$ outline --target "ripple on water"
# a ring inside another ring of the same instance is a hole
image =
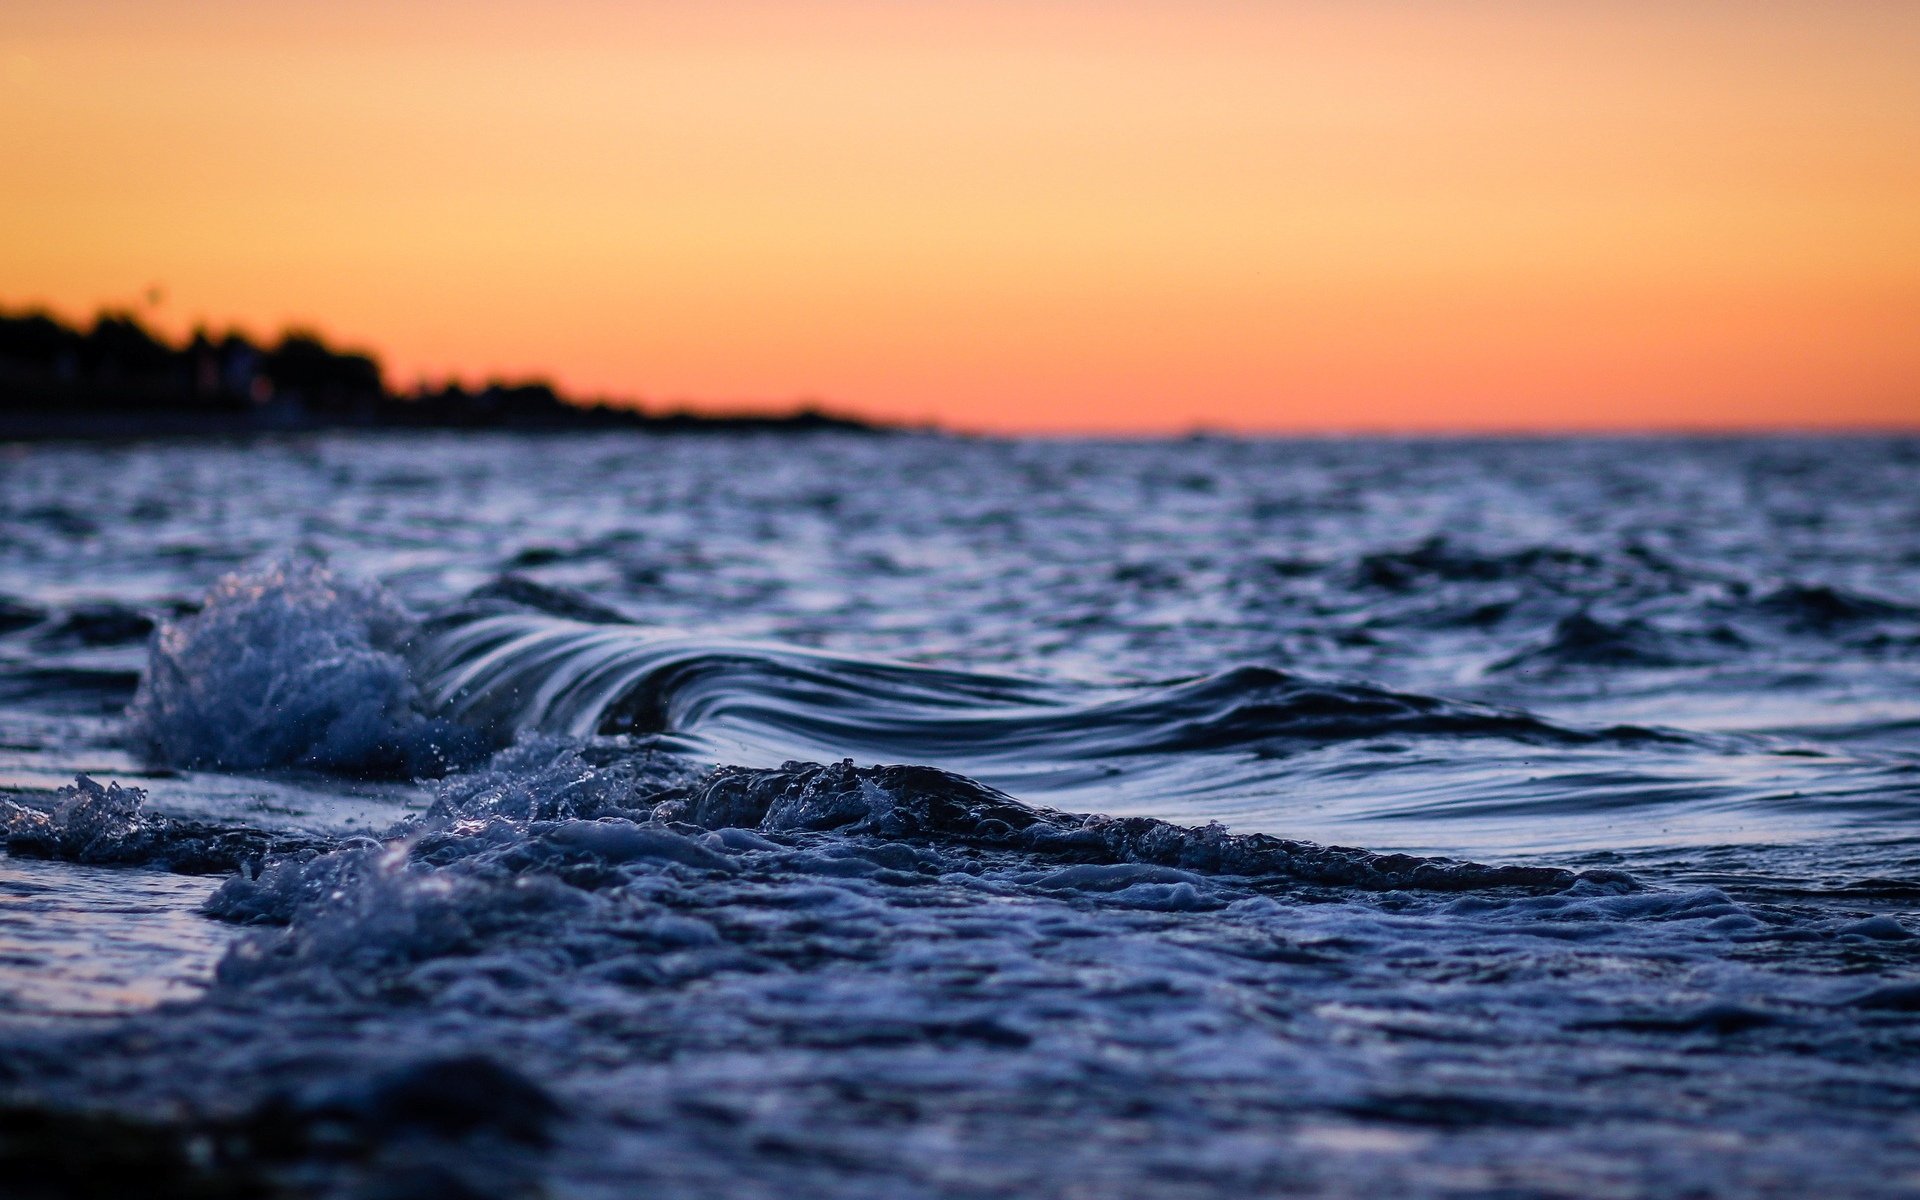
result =
[[[200,906],[219,880],[138,870],[27,860],[0,855],[0,1017],[83,1017],[127,1013],[199,994],[233,932],[200,914]]]

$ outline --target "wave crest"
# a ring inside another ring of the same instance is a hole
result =
[[[722,761],[769,765],[791,758],[858,758],[936,763],[987,776],[1040,763],[1065,763],[1228,750],[1279,756],[1326,743],[1383,737],[1432,735],[1495,737],[1550,744],[1584,744],[1611,736],[1559,726],[1528,713],[1249,666],[1167,685],[1100,687],[972,673],[788,647],[671,634],[629,625],[590,624],[545,615],[487,612],[448,618],[428,628],[415,645],[414,660],[430,710],[501,734],[534,732],[583,738],[601,734],[667,735],[681,749],[705,752]]]

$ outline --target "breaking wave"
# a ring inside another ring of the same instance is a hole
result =
[[[1041,761],[1068,762],[1237,750],[1275,756],[1319,744],[1385,737],[1492,737],[1561,745],[1657,735],[1629,727],[1599,732],[1564,727],[1523,712],[1248,666],[1172,684],[1104,687],[965,672],[774,645],[729,641],[526,613],[477,613],[450,616],[419,636],[411,653],[429,709],[466,724],[511,733],[668,735],[681,747],[736,763],[770,763],[796,757],[853,757],[941,763],[984,774]]]
[[[464,603],[419,619],[376,588],[344,581],[317,563],[286,563],[222,581],[199,611],[162,627],[130,715],[135,738],[159,764],[244,771],[291,767],[364,776],[430,777],[469,767],[517,740],[556,736],[576,742],[616,736],[698,766],[769,770],[791,762],[889,763],[947,771],[1037,805],[1202,823],[1218,819],[1286,836],[1302,834],[1287,796],[1305,790],[1358,819],[1474,823],[1493,831],[1521,818],[1561,832],[1532,844],[1605,844],[1620,810],[1648,806],[1701,819],[1734,806],[1844,821],[1899,763],[1856,764],[1755,741],[1628,726],[1575,726],[1518,710],[1251,665],[1171,683],[1101,685],[968,671],[644,627],[550,586],[492,584]],[[1653,630],[1578,618],[1501,669],[1519,672],[1666,660]],[[1349,836],[1338,817],[1303,832],[1322,839]],[[1813,804],[1779,785],[1790,777],[1823,797]]]

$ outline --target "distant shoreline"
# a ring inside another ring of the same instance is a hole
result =
[[[379,361],[369,353],[333,348],[311,332],[289,331],[273,346],[262,346],[233,331],[216,338],[203,329],[179,346],[155,336],[130,315],[103,313],[85,330],[42,312],[0,313],[0,442],[239,436],[361,430],[571,432],[625,430],[656,433],[727,432],[885,432],[892,427],[823,411],[811,403],[785,414],[703,414],[690,411],[649,412],[629,402],[574,399],[542,380],[493,380],[476,389],[450,382],[399,393],[388,387]]]
[[[655,414],[603,408],[579,408],[577,414],[545,419],[528,419],[507,415],[491,420],[439,420],[402,413],[399,420],[383,415],[370,420],[304,418],[291,420],[247,412],[202,413],[167,410],[114,409],[71,411],[23,411],[8,404],[6,394],[0,391],[0,443],[221,439],[310,433],[491,432],[546,434],[622,431],[653,434],[846,432],[872,434],[894,433],[894,428],[808,409],[781,415],[706,415],[684,412]]]

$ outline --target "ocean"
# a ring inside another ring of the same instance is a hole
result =
[[[348,434],[210,441],[0,445],[0,1190],[23,1194],[580,1197],[1905,1196],[1920,1193],[1920,440],[1905,438],[1049,441],[851,433],[664,436]]]

